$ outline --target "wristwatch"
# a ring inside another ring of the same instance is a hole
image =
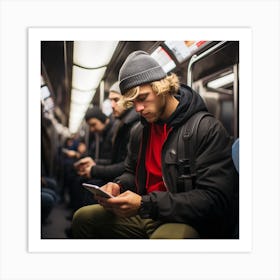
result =
[[[144,219],[150,218],[150,216],[152,208],[152,203],[150,199],[150,196],[146,195],[144,196],[142,196],[140,207],[139,206],[138,212],[139,216]]]

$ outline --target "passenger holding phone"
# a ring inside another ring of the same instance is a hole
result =
[[[125,173],[100,188],[116,197],[108,198],[97,197],[100,205],[87,206],[80,209],[75,213],[72,224],[74,238],[148,238],[155,239],[174,238],[230,238],[238,216],[238,179],[231,157],[231,139],[220,122],[212,116],[206,115],[197,124],[197,130],[194,134],[195,144],[191,152],[194,158],[195,166],[194,174],[186,162],[179,159],[183,156],[188,159],[187,150],[188,144],[182,154],[182,145],[179,139],[189,137],[189,130],[186,131],[187,124],[191,123],[191,118],[207,109],[201,97],[189,87],[179,83],[178,77],[173,74],[167,76],[162,67],[148,54],[142,51],[136,51],[129,55],[120,70],[119,77],[121,91],[124,97],[125,104],[134,106],[135,110],[141,114],[141,123],[134,128],[131,135],[125,167]]]
[[[112,148],[111,156],[110,160],[106,160],[102,159],[95,160],[90,157],[86,157],[82,159],[75,163],[75,167],[79,175],[88,178],[93,184],[97,184],[93,180],[103,181],[103,184],[111,180],[120,175],[124,172],[124,161],[126,157],[127,153],[127,147],[129,139],[131,129],[135,124],[139,122],[140,118],[139,114],[132,108],[124,108],[121,101],[122,97],[119,87],[119,83],[115,82],[111,87],[109,91],[109,99],[111,103],[112,111],[113,115],[118,121],[111,136]]]

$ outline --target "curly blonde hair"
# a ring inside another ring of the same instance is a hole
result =
[[[163,79],[156,81],[150,83],[151,86],[153,91],[158,95],[173,95],[177,93],[179,89],[179,79],[177,75],[173,73],[171,73],[171,74]],[[122,105],[126,108],[132,107],[133,106],[133,102],[140,92],[140,86],[137,86],[127,91],[123,96],[122,101]]]

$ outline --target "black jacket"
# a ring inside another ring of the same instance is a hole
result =
[[[123,173],[125,169],[124,166],[124,162],[127,155],[128,144],[130,135],[130,131],[133,126],[138,122],[139,122],[140,118],[139,114],[132,108],[131,108],[124,112],[124,113],[120,118],[118,123],[118,127],[116,129],[116,135],[112,134],[113,147],[111,155],[111,162],[106,161],[98,160],[96,165],[91,168],[91,177],[95,179],[102,179],[106,181],[112,180],[116,177]]]
[[[90,136],[90,146],[88,154],[91,157],[95,160],[99,160],[100,159],[107,162],[110,162],[112,155],[113,146],[112,143],[112,139],[115,128],[116,124],[117,126],[117,121],[111,117],[110,116],[110,121],[102,132],[101,134],[96,133],[91,133]],[[98,138],[99,146],[99,150],[98,155],[96,151],[98,143],[96,141],[96,134],[100,135],[99,136]]]
[[[231,147],[232,141],[221,123],[213,117],[209,116],[204,117],[199,126],[194,154],[197,175],[195,181],[191,187],[183,190],[179,188],[178,175],[178,137],[180,130],[190,117],[197,112],[207,110],[201,97],[190,88],[183,85],[180,88],[178,97],[179,103],[176,109],[166,122],[172,129],[162,148],[162,166],[163,180],[168,190],[167,192],[160,192],[158,191],[146,194],[145,185],[146,178],[145,161],[146,146],[149,130],[149,125],[143,120],[133,131],[132,137],[129,146],[128,156],[126,160],[126,172],[119,177],[115,181],[121,185],[123,191],[129,189],[142,195],[144,206],[148,208],[150,218],[166,222],[172,222],[185,223],[194,227],[200,234],[201,238],[224,238],[228,236],[233,229],[238,213],[238,178],[231,157]],[[170,153],[173,156],[171,161]]]

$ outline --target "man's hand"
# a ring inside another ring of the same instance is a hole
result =
[[[96,165],[95,161],[90,157],[85,157],[78,161],[74,164],[75,169],[76,169],[79,176],[83,176],[88,178],[92,177],[90,175],[90,173],[92,166]]]
[[[130,191],[127,191],[123,193],[117,196],[117,197],[106,199],[99,197],[98,198],[99,203],[106,209],[112,211],[117,215],[121,217],[129,217],[137,215],[141,202],[141,196],[135,193]]]
[[[114,196],[115,196],[115,197],[120,195],[120,186],[116,183],[109,182],[105,185],[104,185],[101,187],[100,188],[104,191]]]

